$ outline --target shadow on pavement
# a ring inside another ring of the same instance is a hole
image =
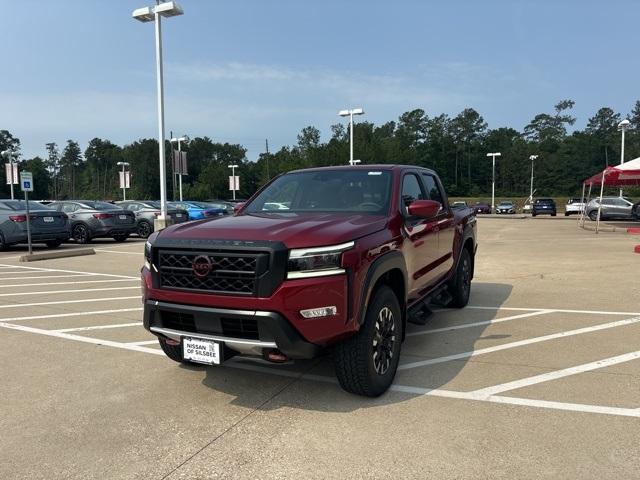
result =
[[[260,408],[267,410],[283,407],[301,408],[322,411],[342,412],[404,401],[414,395],[388,392],[376,399],[361,397],[344,392],[336,381],[330,350],[321,358],[280,365],[235,358],[240,367],[209,367],[184,365],[180,368],[205,371],[204,385],[212,389],[233,396],[232,404],[255,408],[255,395],[246,395],[247,388],[263,389],[274,393],[279,391],[272,383],[275,377],[280,377],[279,389],[288,384],[294,384],[298,394],[292,404],[287,404],[285,396],[280,395],[277,401],[270,401]],[[473,351],[477,340],[502,339],[510,335],[482,335],[487,325],[482,325],[446,332],[421,335],[415,333],[424,330],[438,329],[456,325],[489,321],[497,317],[498,309],[442,309],[432,315],[426,326],[409,325],[401,354],[400,365],[465,352]],[[397,372],[396,383],[410,371],[412,384],[418,383],[421,388],[436,389],[450,382],[466,366],[467,358]],[[493,283],[476,283],[472,284],[470,304],[499,307],[508,299],[512,289],[512,285]],[[295,382],[303,374],[326,377],[326,382],[306,377],[316,385],[309,387],[309,392],[323,391],[323,401],[315,401],[314,396],[299,391],[310,384]],[[326,394],[332,398],[327,403]]]

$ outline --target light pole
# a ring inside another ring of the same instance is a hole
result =
[[[534,163],[535,161],[538,157],[538,155],[530,155],[529,159],[531,160],[531,177],[530,192],[530,196],[529,200],[532,204],[533,200],[533,190],[534,170]]]
[[[125,162],[119,161],[121,162],[117,162],[117,166],[121,166],[122,167],[121,174],[121,180],[123,197],[123,201],[126,201],[126,195],[127,181],[125,167],[129,167],[130,166],[129,162]]]
[[[623,119],[618,125],[618,130],[621,131],[621,158],[620,165],[624,164],[625,160],[624,159],[625,135],[626,130],[630,127],[630,121],[627,119]],[[618,195],[621,197],[623,196],[623,191],[621,188]]]
[[[10,185],[11,199],[14,200],[14,185],[17,179],[14,170],[14,157],[17,157],[17,154],[10,150],[5,150],[0,153],[3,157],[9,161],[9,169],[7,179]]]
[[[183,169],[183,165],[181,153],[181,143],[190,141],[188,135],[183,135],[182,137],[176,138],[171,138],[171,143],[178,143],[178,151],[179,167],[177,173],[179,177],[179,199],[181,203],[183,201],[182,184]]]
[[[501,156],[501,152],[498,152],[494,153],[489,153],[485,156],[490,157],[492,157],[492,199],[491,210],[493,214],[495,210],[495,160],[497,156]]]
[[[155,22],[156,69],[157,81],[157,96],[159,155],[160,181],[160,195],[161,211],[160,216],[156,218],[156,230],[160,230],[167,226],[168,220],[167,214],[166,191],[165,153],[164,120],[164,102],[163,79],[162,51],[161,30],[161,17],[170,17],[184,14],[182,8],[174,1],[160,3],[160,1],[156,0],[156,5],[153,7],[145,7],[134,10],[132,14],[133,18],[142,22]]]
[[[230,183],[232,185],[233,199],[234,201],[236,198],[236,185],[237,187],[235,173],[235,168],[239,168],[238,167],[237,163],[232,165],[227,165],[229,166],[227,167],[232,169],[232,179]]]
[[[348,109],[339,111],[338,115],[342,117],[349,117],[350,121],[350,157],[349,164],[354,166],[353,143],[353,115],[363,115],[365,111],[361,108],[356,108],[354,109]]]

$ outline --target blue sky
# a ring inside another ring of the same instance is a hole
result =
[[[364,106],[367,120],[379,123],[396,119],[404,111],[422,107],[429,115],[454,114],[469,106],[478,110],[493,129],[506,125],[522,129],[535,114],[550,110],[560,98],[576,100],[577,129],[600,107],[609,106],[626,115],[640,95],[635,86],[639,71],[634,48],[640,4],[632,1],[437,1],[319,0],[181,0],[186,15],[163,21],[167,131],[194,136],[208,135],[215,140],[241,143],[249,148],[249,159],[255,159],[268,138],[272,149],[295,143],[297,133],[308,124],[318,127],[326,140],[340,108]],[[21,138],[24,156],[45,155],[45,142],[77,139],[84,150],[89,139],[97,135],[123,145],[143,137],[157,137],[153,25],[131,20],[131,10],[154,2],[150,0],[0,0],[3,16],[0,38],[4,56],[0,77],[0,127]]]

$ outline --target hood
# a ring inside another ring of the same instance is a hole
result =
[[[301,248],[339,244],[350,241],[383,229],[387,221],[386,217],[368,215],[346,214],[244,214],[237,216],[224,216],[172,226],[164,230],[159,235],[165,239],[195,239],[257,241],[275,241],[284,243],[288,248]]]

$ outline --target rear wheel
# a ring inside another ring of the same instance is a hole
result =
[[[532,217],[536,217],[537,214],[534,212],[532,212]]]
[[[114,235],[113,238],[116,242],[123,242],[127,240],[129,236],[129,234],[117,234],[119,235]]]
[[[49,248],[58,248],[62,243],[62,241],[60,240],[52,240],[54,241],[49,241],[45,242],[46,246]]]
[[[6,242],[1,232],[0,235],[0,251],[5,251],[9,249],[9,245]]]
[[[597,210],[592,210],[594,211],[589,212],[588,217],[589,215],[590,220],[595,221],[597,221],[598,214]]]
[[[334,362],[337,377],[342,388],[351,393],[372,397],[376,397],[384,393],[392,383],[397,369],[401,347],[403,324],[399,300],[389,286],[383,285],[374,292],[366,312],[365,320],[358,333],[352,337],[337,345],[334,350]]]
[[[159,343],[163,351],[166,355],[168,357],[176,362],[181,363],[189,363],[183,359],[181,344],[175,345],[168,344],[166,339],[162,338],[158,338]]]
[[[472,274],[472,259],[469,251],[465,248],[463,248],[458,263],[453,281],[449,285],[449,291],[452,297],[452,299],[449,305],[456,308],[462,308],[466,306],[469,300]]]
[[[138,235],[142,238],[148,238],[152,232],[152,227],[150,223],[146,221],[142,221],[138,224],[137,231]]]
[[[78,224],[73,227],[72,232],[72,236],[77,243],[84,244],[91,242],[91,236],[89,230],[87,226],[83,224]]]
[[[552,215],[550,216],[555,217],[557,215],[556,212],[554,212],[550,214]]]

